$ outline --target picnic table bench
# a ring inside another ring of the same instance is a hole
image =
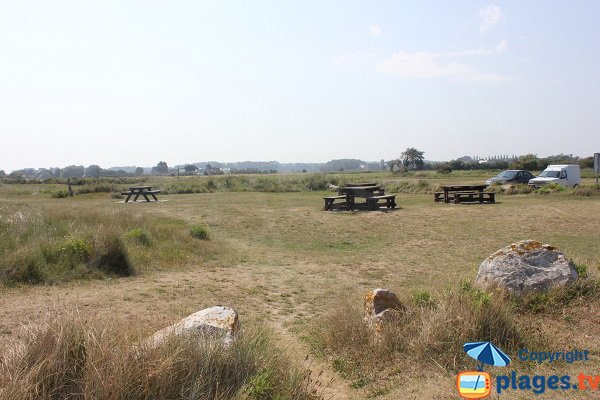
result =
[[[121,195],[127,196],[125,203],[129,202],[130,198],[135,195],[133,202],[136,202],[139,196],[143,196],[146,202],[150,202],[152,200],[147,196],[151,196],[154,200],[154,201],[158,201],[156,194],[160,193],[160,190],[152,190],[152,186],[138,186],[134,187],[130,187],[130,190],[126,192],[121,192]]]
[[[491,203],[495,203],[495,193],[491,192],[484,192],[484,189],[488,186],[484,184],[477,184],[473,185],[441,185],[442,191],[434,193],[434,201],[448,203],[452,202],[456,204],[468,202]]]
[[[355,200],[357,197],[366,199],[366,202],[359,206],[365,207],[369,210],[376,210],[380,200],[385,200],[385,205],[387,209],[396,208],[395,195],[386,195],[382,187],[372,183],[362,184],[349,184],[344,187],[338,189],[338,195],[323,197],[325,204],[324,210],[329,211],[333,210],[335,206],[343,207],[347,210],[353,210],[357,208],[357,205]],[[336,204],[336,200],[342,200]]]
[[[482,191],[478,192],[455,192],[453,201],[456,204],[467,202],[477,202],[482,203],[486,202],[491,203],[495,203],[495,192],[485,192]]]
[[[373,196],[366,198],[367,203],[369,211],[370,210],[376,210],[378,207],[378,201],[381,200],[385,200],[386,202],[386,208],[389,209],[394,209],[396,206],[395,199],[395,195],[380,195],[376,196]]]

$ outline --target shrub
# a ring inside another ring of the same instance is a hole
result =
[[[69,197],[69,192],[66,190],[57,190],[59,191],[54,191],[50,192],[50,197],[53,198],[64,198]]]
[[[557,287],[552,289],[547,292],[534,292],[521,296],[508,297],[514,308],[520,311],[537,313],[542,312],[550,312],[559,310],[568,305],[573,301],[579,299],[586,301],[597,296],[600,292],[600,280],[590,277],[587,273],[587,268],[583,269],[582,266],[576,266],[580,275],[579,279],[570,285],[565,287]]]
[[[47,242],[40,245],[40,250],[46,263],[51,264],[59,264],[68,269],[72,268],[79,264],[88,262],[93,252],[92,246],[86,239],[73,235],[72,235],[61,241],[57,241]]]
[[[428,292],[423,290],[413,292],[412,297],[413,303],[421,307],[430,307],[434,305],[435,303],[431,293]]]
[[[541,194],[543,195],[553,193],[558,193],[563,192],[566,190],[565,186],[558,184],[554,183],[550,183],[542,186],[534,192],[537,194]]]
[[[20,249],[20,250],[2,260],[4,264],[0,270],[0,276],[4,282],[11,284],[18,283],[38,284],[44,282],[46,279],[44,268],[44,260],[42,255],[37,252],[26,249]]]
[[[588,273],[587,271],[588,269],[586,265],[580,264],[575,264],[575,269],[577,272],[579,277],[582,278],[587,277]]]
[[[584,185],[580,186],[574,187],[571,193],[574,195],[579,196],[591,197],[592,196],[600,196],[600,185]]]
[[[88,264],[90,268],[99,270],[106,273],[114,274],[120,276],[130,276],[135,273],[134,268],[129,259],[127,251],[122,241],[116,234],[108,233],[101,237],[95,248],[95,251],[93,257]]]
[[[452,169],[450,165],[446,163],[439,165],[438,168],[436,170],[437,173],[442,174],[450,174],[452,171]]]
[[[202,225],[195,225],[190,228],[190,234],[195,238],[203,240],[208,240],[209,238],[209,233],[206,227]]]
[[[510,185],[506,191],[504,192],[508,195],[524,194],[528,194],[532,192],[533,188],[530,186],[526,184],[518,184],[516,185]]]
[[[128,237],[136,241],[136,242],[145,246],[149,246],[150,244],[150,238],[148,234],[144,230],[140,228],[130,230],[127,234],[127,238]]]

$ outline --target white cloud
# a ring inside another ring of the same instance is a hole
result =
[[[504,82],[508,80],[506,77],[493,73],[483,73],[478,71],[470,65],[461,62],[441,60],[439,54],[426,52],[410,53],[402,50],[392,55],[390,58],[377,62],[375,65],[376,70],[387,73],[408,78],[422,79],[445,78],[452,78],[465,81],[482,82]]]
[[[501,8],[493,4],[484,8],[479,11],[479,16],[481,17],[480,30],[481,33],[486,33],[490,29],[498,24],[503,18],[503,14]]]
[[[373,37],[377,37],[381,35],[383,33],[383,29],[379,25],[375,24],[371,24],[369,32],[369,36]]]
[[[499,54],[504,52],[507,48],[508,47],[506,39],[502,39],[494,48],[495,52]]]
[[[464,58],[470,57],[498,55],[506,51],[508,47],[507,40],[503,39],[495,45],[488,47],[449,52],[434,52],[422,51],[411,53],[402,49],[386,59],[373,53],[357,53],[338,57],[333,61],[339,65],[354,68],[368,68],[381,72],[412,79],[425,79],[448,78],[462,81],[481,82],[505,82],[511,79],[496,73],[489,73],[479,71],[468,63],[464,62]]]
[[[452,57],[473,56],[477,56],[493,54],[500,54],[504,52],[508,47],[506,39],[503,39],[491,48],[483,48],[471,49],[453,52],[439,53],[433,53],[434,56],[439,57]]]

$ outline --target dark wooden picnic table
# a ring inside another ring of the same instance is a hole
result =
[[[385,195],[383,188],[375,184],[349,184],[338,189],[338,196],[331,196],[325,197],[325,210],[332,210],[336,199],[345,200],[344,207],[345,205],[346,210],[354,210],[357,205],[355,200],[357,197],[366,199],[366,202],[363,206],[370,210],[374,210],[377,209],[379,200],[385,200],[387,208],[396,208],[395,195]]]
[[[453,184],[449,185],[440,185],[443,191],[443,198],[441,198],[442,192],[436,192],[434,198],[436,202],[443,200],[445,203],[449,203],[451,199],[451,194],[456,193],[479,193],[483,192],[486,187],[487,189],[488,184]]]
[[[129,192],[124,192],[120,193],[127,196],[125,203],[129,202],[130,198],[135,195],[133,202],[137,201],[139,196],[143,196],[146,202],[150,202],[152,200],[147,196],[151,196],[154,200],[154,201],[158,201],[156,194],[161,192],[158,190],[152,190],[152,186],[135,186],[130,188]]]

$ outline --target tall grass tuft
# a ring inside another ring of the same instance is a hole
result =
[[[127,326],[115,322],[93,325],[78,315],[68,315],[53,319],[50,323],[29,328],[22,343],[5,352],[0,360],[0,394],[2,398],[18,400],[23,399],[187,399],[193,400],[262,399],[317,399],[314,383],[309,372],[292,367],[282,352],[275,347],[270,332],[260,328],[240,332],[232,345],[225,349],[220,341],[192,336],[174,338],[157,349],[134,346],[140,337],[131,333]]]
[[[506,299],[493,297],[470,286],[463,286],[459,288],[450,289],[434,297],[427,292],[418,292],[413,295],[412,302],[406,302],[407,310],[395,319],[384,324],[382,335],[377,337],[363,321],[363,309],[359,299],[346,298],[331,308],[331,312],[317,322],[312,335],[318,350],[332,358],[335,367],[344,375],[366,382],[378,380],[374,371],[380,371],[383,366],[397,368],[422,366],[435,364],[449,370],[473,367],[462,351],[463,343],[471,341],[491,341],[507,351],[512,351],[527,343],[529,339],[519,329],[509,303]]]
[[[94,257],[90,260],[89,265],[92,268],[97,269],[106,273],[114,274],[120,276],[132,276],[135,272],[134,268],[131,262],[125,245],[119,236],[109,231],[99,238]]]
[[[190,226],[182,220],[162,217],[146,218],[129,210],[100,211],[92,208],[76,213],[67,210],[47,208],[21,203],[0,206],[0,283],[14,284],[25,283],[29,284],[52,283],[84,278],[98,278],[108,275],[128,276],[146,269],[178,267],[185,260],[201,260],[205,253],[218,248],[213,244],[199,244],[189,233]]]
[[[192,237],[203,240],[208,240],[209,238],[209,234],[208,230],[205,226],[197,224],[198,225],[193,225],[190,229],[190,233]]]

